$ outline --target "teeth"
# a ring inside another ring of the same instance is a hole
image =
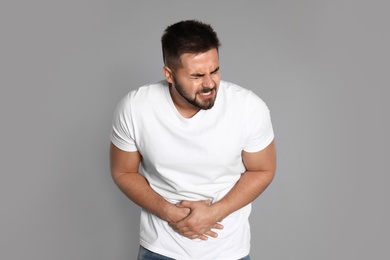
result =
[[[207,95],[211,94],[211,91],[205,93],[201,93],[201,95]]]

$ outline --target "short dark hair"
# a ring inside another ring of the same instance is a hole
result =
[[[197,54],[206,52],[214,48],[218,50],[219,46],[221,45],[216,33],[210,25],[196,20],[185,20],[171,25],[166,28],[161,39],[162,46],[163,60],[164,64],[172,69],[174,69],[181,66],[180,56],[185,53],[192,53]]]

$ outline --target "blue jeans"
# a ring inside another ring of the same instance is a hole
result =
[[[141,246],[140,245],[139,251],[138,260],[174,260],[174,259],[158,254],[148,250]],[[245,257],[238,260],[250,260],[250,259],[249,255]]]

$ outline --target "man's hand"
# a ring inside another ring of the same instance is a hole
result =
[[[167,219],[168,223],[175,223],[180,221],[187,217],[188,217],[191,212],[191,209],[186,207],[180,207],[180,208],[173,204],[171,204],[167,209]]]
[[[219,235],[210,229],[223,229],[222,225],[218,223],[221,219],[218,219],[218,213],[215,208],[210,205],[211,201],[209,199],[204,201],[183,201],[175,205],[177,208],[181,209],[185,208],[190,210],[189,215],[183,219],[179,221],[174,222],[169,222],[169,225],[178,233],[188,238],[193,239],[198,238],[202,240],[207,240],[209,236],[212,237],[216,237]]]

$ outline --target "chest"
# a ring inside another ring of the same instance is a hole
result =
[[[163,165],[175,166],[175,168],[183,168],[187,169],[196,168],[200,165],[210,168],[225,168],[232,164],[236,165],[241,163],[241,153],[245,143],[245,136],[244,123],[242,117],[238,114],[230,113],[217,116],[204,116],[195,122],[187,123],[181,123],[173,122],[167,117],[163,115],[141,119],[136,130],[136,140],[138,148],[146,163],[150,165]]]

